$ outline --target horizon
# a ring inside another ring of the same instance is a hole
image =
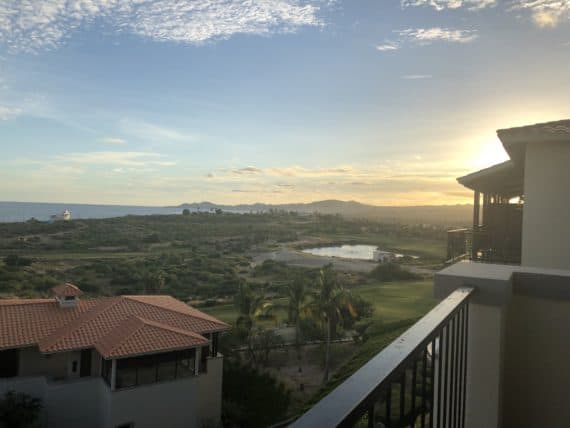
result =
[[[350,203],[376,208],[405,208],[428,207],[441,207],[472,206],[472,203],[441,204],[437,205],[378,205],[370,204],[354,200],[324,199],[322,200],[316,200],[308,202],[267,203],[263,202],[243,203],[229,204],[231,203],[221,203],[204,200],[204,201],[185,202],[171,205],[144,205],[92,203],[68,202],[55,202],[51,201],[47,202],[35,201],[16,201],[0,200],[0,204],[34,204],[57,205],[83,205],[119,207],[163,208],[181,208],[185,206],[207,204],[215,206],[228,206],[233,207],[242,205],[246,206],[263,205],[271,206],[290,205],[308,205],[329,202],[335,203],[352,204]]]
[[[90,0],[61,4],[54,0],[8,0],[0,5],[0,148],[0,199],[50,203],[64,199],[92,205],[171,206],[194,200],[225,201],[219,205],[308,203],[326,200],[356,200],[365,205],[393,207],[472,204],[472,195],[455,178],[509,159],[495,133],[499,129],[569,118],[570,56],[570,0],[535,2],[524,0],[403,0],[351,2],[339,0],[286,0],[245,4],[232,0],[150,0],[143,5]]]

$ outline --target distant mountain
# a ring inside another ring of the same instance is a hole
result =
[[[176,207],[167,207],[171,208],[188,209],[192,211],[212,211],[216,209],[232,212],[267,212],[272,210],[291,211],[303,213],[339,214],[347,217],[372,219],[380,221],[404,223],[421,223],[434,224],[465,225],[469,224],[472,214],[472,205],[410,206],[377,206],[364,204],[354,201],[325,200],[308,203],[276,204],[277,205],[259,203],[232,205],[216,204],[211,202],[189,203],[182,204]]]

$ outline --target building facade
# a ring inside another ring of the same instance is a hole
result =
[[[20,392],[42,399],[41,425],[45,427],[195,427],[220,425],[223,358],[217,349],[219,334],[230,326],[169,296],[124,296],[94,299],[82,299],[80,290],[74,285],[66,284],[54,288],[54,299],[34,299],[0,300],[0,395],[10,391]]]

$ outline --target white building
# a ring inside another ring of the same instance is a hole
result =
[[[54,299],[32,299],[0,300],[0,395],[12,390],[40,398],[43,406],[41,420],[42,427],[110,427],[184,427],[219,426],[221,415],[222,357],[217,350],[219,333],[230,328],[226,324],[169,296],[123,296],[93,299],[80,299],[81,291],[71,283],[54,288]]]
[[[395,260],[395,254],[391,252],[379,250],[380,249],[377,249],[373,251],[373,259],[375,262],[384,263],[389,263]]]

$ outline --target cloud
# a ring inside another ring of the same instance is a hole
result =
[[[402,8],[424,6],[428,6],[433,8],[438,11],[441,11],[447,9],[455,9],[466,8],[469,10],[480,10],[485,8],[494,6],[497,4],[497,0],[401,0]]]
[[[22,113],[22,109],[20,108],[1,105],[0,106],[0,120],[8,120],[13,118],[17,116]]]
[[[319,16],[320,9],[334,3],[329,0],[274,0],[254,1],[232,0],[3,0],[0,4],[0,43],[6,45],[11,52],[35,52],[57,48],[68,39],[77,29],[96,23],[102,23],[118,32],[128,33],[156,41],[175,42],[198,45],[207,41],[228,39],[236,34],[256,34],[292,33],[305,26],[321,26],[325,24]]]
[[[125,133],[136,137],[140,139],[158,142],[189,142],[195,140],[196,136],[186,131],[163,126],[143,121],[125,119],[120,122],[120,128]]]
[[[468,43],[474,41],[478,36],[476,30],[461,30],[436,27],[426,29],[422,28],[401,30],[396,32],[401,38],[415,44],[426,45],[440,41],[454,43]]]
[[[386,40],[375,48],[380,51],[386,51],[395,50],[407,45],[413,45],[426,46],[436,42],[459,43],[469,43],[477,39],[478,35],[476,30],[467,30],[453,29],[437,27],[431,28],[411,28],[403,30],[398,30],[394,31],[398,36],[398,41],[394,41]],[[409,76],[407,78],[425,78],[428,76]]]
[[[117,145],[123,145],[127,143],[127,141],[121,138],[113,137],[103,137],[102,139],[101,137],[101,141],[106,144]]]
[[[164,155],[152,152],[129,152],[107,151],[92,152],[70,153],[56,156],[55,159],[64,163],[94,165],[108,165],[134,167],[159,166],[170,166],[175,165],[175,162],[164,160]]]
[[[381,52],[392,51],[398,50],[400,46],[397,42],[387,41],[385,41],[385,42],[381,44],[376,46],[376,49]]]
[[[534,23],[541,28],[549,28],[556,27],[561,21],[570,19],[570,0],[511,0],[508,10],[517,12],[524,11],[529,13]]]
[[[237,175],[252,174],[257,174],[262,173],[262,170],[258,168],[251,166],[232,170],[232,173]]]
[[[405,75],[401,76],[402,79],[409,80],[415,80],[428,79],[432,78],[432,75],[414,74],[410,74],[412,75]]]

